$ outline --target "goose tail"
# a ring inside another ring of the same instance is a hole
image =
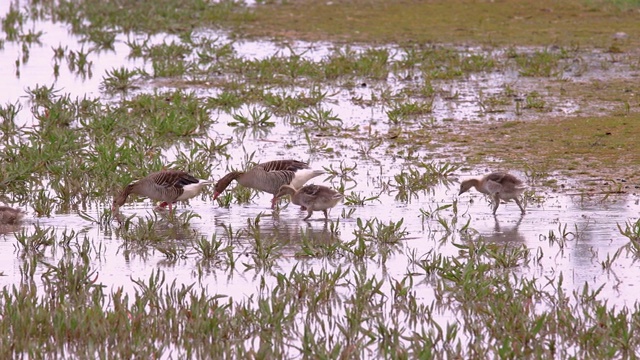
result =
[[[296,189],[300,188],[308,181],[316,177],[324,174],[325,172],[322,170],[303,169],[295,172],[295,175],[290,184],[290,185]]]

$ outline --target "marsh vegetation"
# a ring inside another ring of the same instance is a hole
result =
[[[640,155],[640,114],[638,6],[632,2],[468,2],[360,1],[244,2],[55,0],[10,2],[1,6],[0,74],[6,83],[0,93],[0,201],[29,212],[22,226],[0,227],[1,281],[0,353],[3,358],[189,358],[193,357],[274,358],[634,358],[638,351],[639,305],[634,287],[638,280]],[[276,211],[267,207],[269,195],[236,185],[213,202],[211,189],[178,206],[175,216],[156,210],[149,200],[137,199],[122,207],[123,220],[113,222],[112,199],[129,182],[165,168],[186,170],[198,178],[217,180],[227,172],[279,157],[300,159],[326,172],[318,181],[345,194],[344,202],[332,210],[328,219],[302,220],[306,213],[283,201]],[[513,202],[502,206],[497,218],[481,194],[457,195],[461,178],[500,169],[513,171],[528,182],[524,217]]]

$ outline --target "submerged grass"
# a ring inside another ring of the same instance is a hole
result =
[[[401,221],[387,224],[375,219],[360,222],[355,241],[341,244],[339,235],[327,228],[325,243],[304,239],[302,258],[319,257],[338,262],[333,266],[318,269],[301,261],[288,272],[279,271],[274,260],[285,252],[282,244],[276,245],[270,234],[259,231],[261,218],[248,220],[244,231],[255,241],[249,247],[254,264],[266,269],[256,273],[256,294],[243,300],[227,298],[225,294],[197,288],[195,284],[169,282],[164,271],[154,270],[145,278],[133,277],[134,290],[126,293],[121,286],[107,291],[101,284],[99,270],[92,265],[92,259],[103,255],[91,251],[75,232],[59,236],[50,229],[38,230],[28,238],[64,249],[66,256],[53,263],[26,249],[19,250],[26,257],[20,271],[26,275],[20,283],[1,289],[0,304],[4,316],[0,318],[0,353],[5,357],[42,354],[43,349],[51,356],[128,358],[132,357],[199,356],[213,352],[234,357],[259,353],[266,357],[293,358],[329,353],[332,357],[423,356],[441,359],[456,357],[570,357],[593,358],[630,356],[640,344],[632,334],[638,331],[638,307],[613,309],[598,297],[602,288],[583,287],[571,293],[565,293],[562,275],[538,281],[508,270],[535,265],[543,256],[538,249],[537,259],[524,245],[496,244],[479,239],[457,240],[452,232],[446,238],[458,248],[457,254],[445,255],[434,249],[424,254],[406,254],[411,260],[406,274],[399,277],[377,275],[381,253],[402,251],[402,239],[407,235]],[[193,244],[200,268],[214,266],[220,271],[234,272],[231,247],[223,245],[234,240],[198,237]],[[31,275],[35,261],[47,269],[41,275],[45,291],[38,291]],[[417,292],[422,281],[428,282],[435,295],[430,304]],[[248,258],[244,258],[245,272],[253,271]],[[316,236],[306,231],[303,238]]]

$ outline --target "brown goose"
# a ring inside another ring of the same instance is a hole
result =
[[[214,200],[227,188],[231,181],[236,180],[240,185],[275,195],[276,194],[282,185],[290,185],[297,189],[301,187],[308,181],[313,178],[325,173],[321,170],[311,170],[307,163],[295,160],[276,160],[259,164],[245,172],[234,171],[227,174],[218,181],[215,186]],[[271,204],[274,209],[277,198],[274,195]]]
[[[478,191],[491,197],[493,202],[493,214],[495,214],[500,204],[500,200],[508,201],[513,199],[520,209],[522,214],[525,214],[525,209],[519,198],[527,187],[524,182],[513,175],[503,172],[493,172],[480,178],[475,178],[466,180],[461,183],[459,195],[475,187]]]
[[[23,211],[6,206],[0,206],[0,225],[7,225],[16,224],[21,221],[25,214]]]
[[[308,214],[303,220],[309,219],[314,211],[323,211],[326,220],[328,216],[327,210],[336,206],[344,197],[341,193],[322,185],[307,185],[299,189],[296,189],[289,185],[282,185],[275,197],[278,198],[285,195],[291,195],[291,204],[300,205],[303,209],[307,210]]]
[[[214,181],[198,179],[183,171],[163,170],[149,175],[141,179],[126,186],[120,194],[114,198],[112,212],[117,213],[120,206],[124,204],[130,194],[135,194],[149,198],[158,201],[163,201],[160,207],[168,206],[171,213],[173,203],[189,199],[198,195],[204,186],[212,184]]]

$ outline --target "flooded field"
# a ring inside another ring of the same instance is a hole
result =
[[[0,5],[5,35],[0,52],[0,75],[6,84],[0,88],[1,151],[0,202],[28,212],[22,225],[0,225],[0,267],[4,332],[0,352],[7,357],[147,358],[226,357],[299,358],[602,357],[630,357],[638,351],[638,341],[630,335],[640,326],[635,286],[640,280],[636,262],[640,249],[640,188],[633,171],[604,173],[589,166],[557,169],[538,152],[521,145],[502,155],[481,146],[496,141],[480,132],[492,130],[506,139],[532,137],[519,131],[542,121],[613,116],[631,123],[638,120],[638,87],[626,81],[638,78],[637,54],[617,54],[601,49],[546,47],[378,46],[237,39],[227,31],[204,29],[183,34],[105,32],[113,36],[110,47],[72,32],[70,24],[35,15],[38,4]],[[163,168],[182,169],[216,182],[229,171],[275,159],[299,159],[326,173],[310,182],[329,186],[346,195],[343,202],[331,210],[327,221],[319,211],[305,222],[306,212],[282,199],[277,210],[270,210],[270,196],[233,184],[217,201],[210,188],[170,214],[147,199],[133,197],[120,209],[124,220],[116,221],[111,214],[112,197],[131,181]],[[527,182],[525,215],[514,202],[502,204],[493,216],[489,198],[475,191],[459,195],[461,179],[505,169]],[[627,90],[597,96],[576,90],[610,82]],[[567,161],[582,162],[583,149],[566,155]],[[628,154],[627,160],[634,165],[638,155]],[[11,25],[21,36],[12,37]]]

